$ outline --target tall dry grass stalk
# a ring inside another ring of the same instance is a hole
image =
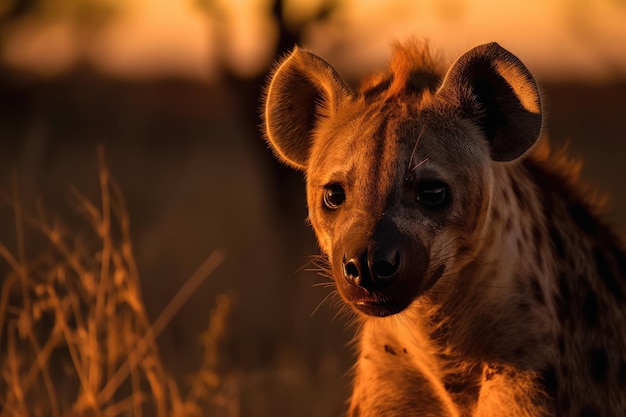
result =
[[[17,416],[100,416],[104,417],[125,416],[199,416],[215,399],[222,381],[218,371],[218,348],[232,303],[228,296],[219,296],[204,339],[205,357],[189,388],[182,390],[168,374],[161,360],[155,340],[189,297],[223,260],[221,251],[211,254],[174,297],[154,323],[150,322],[142,299],[139,277],[131,243],[129,218],[121,191],[111,179],[100,149],[99,164],[100,202],[98,206],[77,192],[73,193],[80,213],[90,226],[86,233],[74,233],[40,209],[35,217],[24,212],[20,206],[16,185],[12,201],[17,227],[17,255],[0,243],[0,256],[10,265],[10,271],[3,281],[0,301],[0,417]],[[47,248],[32,259],[26,257],[23,224],[35,229],[46,238]]]

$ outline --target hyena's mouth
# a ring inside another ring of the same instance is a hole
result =
[[[352,301],[351,304],[362,313],[372,316],[379,317],[384,317],[396,314],[401,312],[411,304],[412,299],[389,300],[384,298],[379,299],[374,297]]]

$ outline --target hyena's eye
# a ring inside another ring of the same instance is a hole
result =
[[[331,209],[336,209],[344,202],[346,197],[345,192],[342,186],[336,183],[327,185],[324,189],[323,200],[325,206]]]
[[[448,202],[449,196],[449,191],[447,185],[441,181],[431,180],[421,182],[418,186],[417,195],[417,200],[424,206],[428,208],[439,208],[443,206]]]

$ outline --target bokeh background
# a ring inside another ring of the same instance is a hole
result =
[[[0,190],[10,195],[16,188],[25,210],[33,210],[42,201],[47,211],[73,223],[71,188],[98,199],[97,146],[103,145],[108,166],[126,198],[145,305],[152,320],[157,317],[178,289],[215,248],[223,250],[227,258],[185,304],[157,341],[166,368],[182,386],[202,359],[198,338],[209,322],[209,312],[217,294],[228,293],[235,302],[219,352],[219,369],[230,399],[238,404],[236,416],[324,416],[341,414],[349,391],[349,372],[353,352],[349,344],[355,330],[329,295],[330,289],[314,285],[325,280],[305,268],[316,248],[313,233],[307,226],[303,176],[276,164],[259,131],[259,97],[272,63],[298,43],[327,59],[350,84],[387,63],[390,42],[412,36],[427,37],[450,61],[477,44],[495,40],[521,58],[542,84],[548,109],[547,124],[553,144],[569,143],[570,152],[584,160],[583,178],[610,196],[606,219],[625,230],[626,207],[626,0],[528,0],[524,2],[477,0],[362,1],[339,0],[0,0]],[[4,207],[1,212],[0,239],[7,247],[15,247],[14,216]],[[235,415],[230,412],[214,408],[215,415]],[[27,236],[27,252],[36,251]]]

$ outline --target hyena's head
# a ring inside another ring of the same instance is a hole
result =
[[[415,44],[396,48],[389,73],[375,78],[358,92],[352,92],[328,63],[311,53],[296,48],[277,68],[268,87],[265,104],[265,131],[268,141],[281,161],[306,173],[309,217],[322,251],[328,257],[334,279],[343,298],[359,311],[369,315],[386,316],[402,311],[421,295],[434,291],[442,276],[453,276],[479,252],[488,225],[495,164],[514,163],[534,145],[543,123],[538,89],[526,67],[513,55],[495,43],[475,47],[459,58],[442,78],[426,47]]]

